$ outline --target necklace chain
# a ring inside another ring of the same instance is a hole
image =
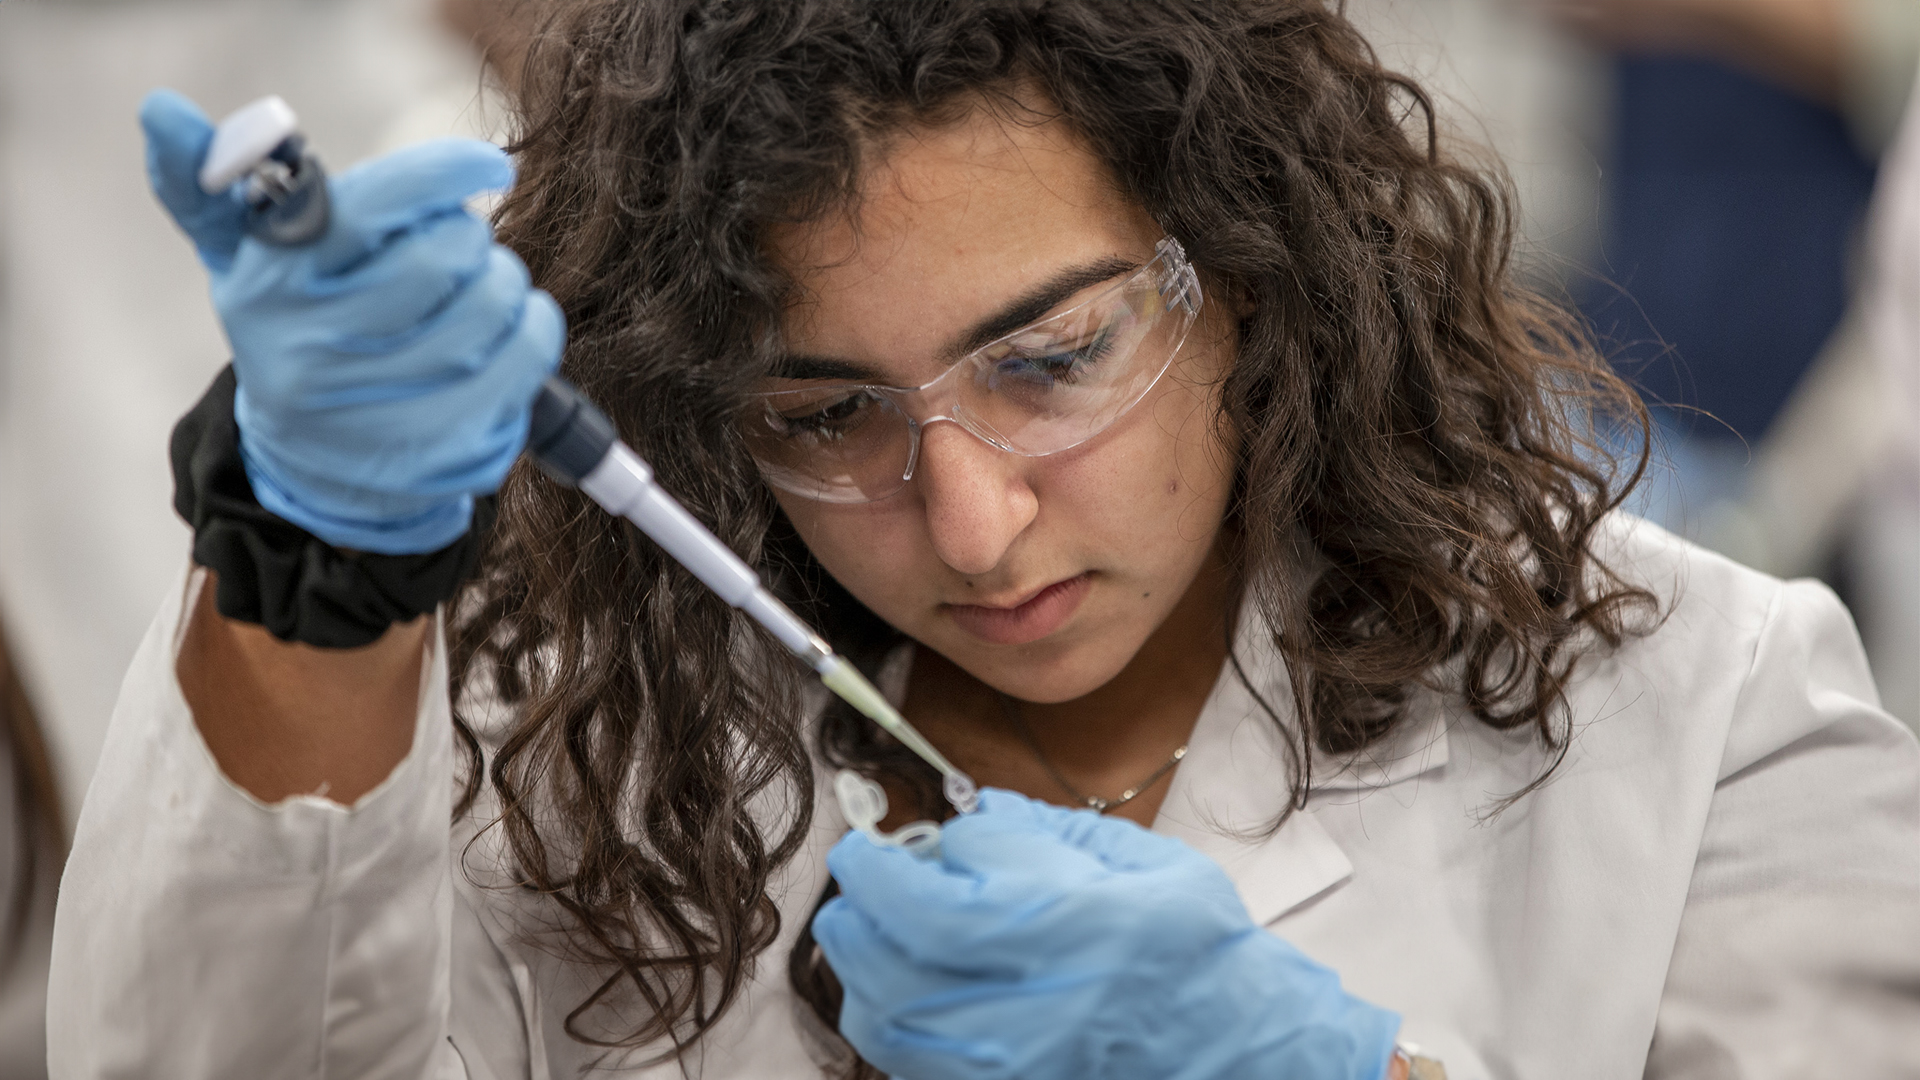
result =
[[[1014,699],[1004,693],[996,691],[1004,713],[1026,742],[1036,758],[1054,782],[1074,800],[1097,813],[1104,814],[1130,802],[1149,789],[1180,762],[1187,755],[1188,745],[1184,743],[1175,750],[1172,755],[1149,775],[1111,800],[1096,796],[1084,795],[1054,766],[1039,745]]]

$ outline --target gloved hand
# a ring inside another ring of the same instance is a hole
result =
[[[163,90],[149,94],[142,107],[150,180],[158,197],[195,244],[211,277],[213,301],[232,346],[238,389],[234,408],[247,475],[261,506],[336,546],[384,554],[423,553],[447,546],[469,526],[474,497],[496,490],[525,442],[532,398],[559,361],[565,322],[553,298],[531,287],[527,270],[462,203],[477,193],[511,186],[513,168],[501,149],[477,140],[443,139],[399,151],[330,178],[332,217],[326,234],[304,248],[275,247],[244,236],[246,208],[233,194],[204,195],[196,176],[214,132],[203,112],[179,94]]]
[[[1008,1078],[1379,1080],[1385,1073],[1400,1019],[1343,992],[1336,974],[1252,923],[1227,876],[1212,861],[1184,844],[1119,820],[1047,806],[1005,791],[987,790],[979,813],[950,820],[943,828],[939,861],[923,861],[852,832],[834,847],[827,862],[843,893],[817,915],[812,930],[845,989],[840,1030],[868,1061],[894,1075],[921,1080]]]

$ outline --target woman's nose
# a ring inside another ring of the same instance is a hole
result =
[[[1024,477],[1025,458],[999,451],[951,422],[936,422],[923,430],[915,476],[924,505],[933,548],[940,559],[961,574],[986,574],[999,564],[1006,551],[1037,515],[1038,499]]]

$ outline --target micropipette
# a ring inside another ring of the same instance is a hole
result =
[[[651,468],[617,436],[609,419],[568,382],[551,377],[534,402],[528,452],[552,479],[578,488],[608,512],[632,522],[725,601],[750,616],[818,674],[825,686],[878,724],[942,774],[944,796],[959,812],[971,812],[977,805],[977,786],[908,722],[863,675],[767,590],[758,575],[654,481]]]
[[[566,380],[550,377],[534,400],[527,451],[544,473],[558,482],[577,488],[608,512],[631,522],[726,602],[750,616],[813,670],[828,689],[870,718],[941,773],[944,797],[961,813],[971,813],[978,805],[977,786],[907,721],[863,675],[769,591],[757,574],[654,481],[652,469],[618,437],[610,420]],[[269,97],[245,106],[220,123],[199,177],[202,189],[213,195],[240,182],[249,207],[248,232],[267,243],[293,247],[317,239],[326,229],[329,214],[324,171],[298,131],[296,116],[281,98]]]

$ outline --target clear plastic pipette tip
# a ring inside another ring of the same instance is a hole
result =
[[[979,808],[979,794],[977,784],[966,773],[956,770],[943,775],[943,794],[950,804],[960,813],[971,813]]]
[[[978,806],[978,787],[971,778],[955,766],[896,710],[885,698],[853,665],[835,653],[820,661],[816,668],[823,684],[856,709],[873,720],[941,773],[943,795],[959,813],[972,813]]]

